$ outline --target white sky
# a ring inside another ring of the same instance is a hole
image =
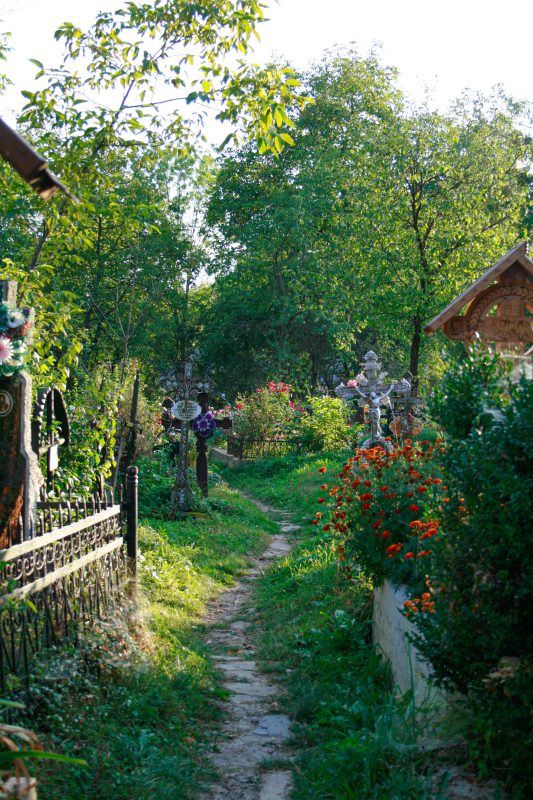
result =
[[[533,15],[532,0],[428,0],[285,0],[280,0],[279,4],[270,1],[268,15],[272,20],[261,26],[262,43],[255,48],[254,60],[263,61],[273,54],[284,56],[298,67],[319,59],[323,50],[336,44],[357,43],[362,54],[366,53],[374,41],[383,43],[383,61],[400,69],[402,86],[414,97],[420,98],[424,86],[429,87],[437,105],[443,108],[466,87],[486,91],[498,82],[516,98],[533,101],[531,42]],[[0,0],[0,17],[3,21],[2,29],[12,31],[11,44],[14,50],[6,67],[17,88],[4,99],[4,114],[12,120],[12,112],[21,105],[18,93],[22,88],[31,88],[35,68],[28,60],[33,57],[52,67],[59,61],[59,51],[52,34],[61,21],[69,20],[86,28],[99,9],[120,7],[120,1],[84,0]]]

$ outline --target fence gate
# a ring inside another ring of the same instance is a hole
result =
[[[31,381],[26,372],[5,370],[0,376],[0,692],[5,692],[27,679],[34,658],[40,651],[65,639],[76,642],[79,631],[106,617],[123,592],[126,580],[135,576],[137,541],[137,467],[130,467],[127,474],[125,495],[101,488],[86,499],[55,500],[46,495],[45,483],[50,484],[50,474],[57,464],[57,448],[68,440],[68,421],[64,404],[57,390],[41,392],[33,410],[31,400]],[[30,310],[16,310],[16,283],[0,281],[0,312],[23,315],[31,320]],[[38,454],[47,456],[47,482],[39,469]],[[44,416],[54,437],[39,435]]]

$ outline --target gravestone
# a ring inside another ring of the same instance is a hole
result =
[[[34,524],[36,504],[43,480],[39,467],[37,457],[32,448],[31,428],[32,410],[32,390],[31,379],[27,373],[18,371],[11,375],[0,375],[0,547],[5,547],[15,539],[31,538]],[[0,303],[5,304],[12,310],[16,309],[17,283],[12,281],[0,281]],[[26,326],[31,326],[33,321],[33,310],[25,308],[19,311],[24,317]],[[29,336],[24,340],[28,342]]]

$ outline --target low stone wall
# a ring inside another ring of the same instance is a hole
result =
[[[402,588],[395,589],[389,581],[385,581],[383,585],[374,590],[373,615],[372,625],[373,641],[391,666],[394,681],[403,693],[413,688],[416,704],[444,700],[442,693],[430,685],[428,679],[431,673],[431,667],[421,656],[409,640],[408,634],[412,629],[412,624],[399,610],[409,597]]]
[[[211,460],[221,463],[231,468],[237,467],[241,463],[241,459],[229,454],[226,449],[214,447],[209,450],[209,456]]]

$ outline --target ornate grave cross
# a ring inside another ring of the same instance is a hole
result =
[[[179,456],[174,487],[172,493],[172,510],[176,513],[185,513],[191,510],[192,500],[192,494],[188,477],[188,454],[189,424],[191,420],[198,416],[201,410],[198,404],[190,399],[190,395],[193,381],[192,376],[193,364],[188,360],[184,365],[181,386],[182,400],[176,402],[171,409],[171,416],[181,421],[180,432],[180,443]]]
[[[391,450],[390,442],[384,439],[381,428],[381,406],[386,400],[393,406],[417,405],[423,402],[417,398],[411,398],[411,384],[404,378],[398,382],[386,382],[387,373],[383,371],[377,355],[371,350],[364,355],[362,366],[362,370],[349,385],[340,384],[335,390],[336,394],[345,400],[357,399],[360,407],[369,406],[369,411],[371,427],[371,436],[360,446],[364,449],[380,446],[387,450]]]
[[[34,314],[32,308],[16,309],[17,282],[1,280],[0,285],[0,546],[5,547],[8,543],[25,538],[31,538],[39,489],[43,480],[39,469],[37,457],[32,448],[31,435],[32,401],[31,378],[22,370],[25,345],[29,340]]]

